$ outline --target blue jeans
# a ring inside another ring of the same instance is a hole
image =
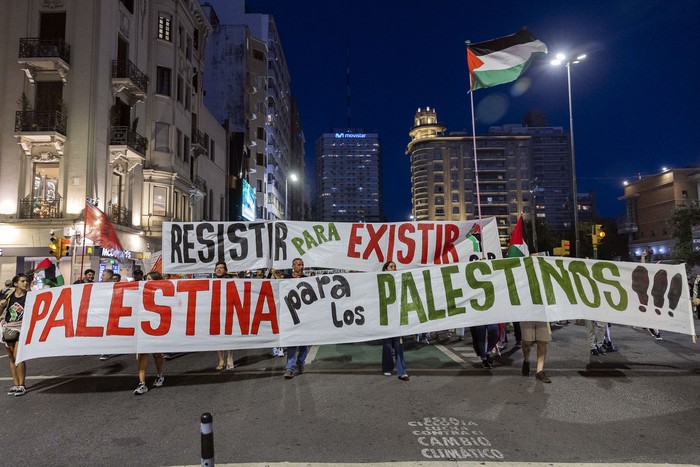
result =
[[[404,346],[401,337],[396,337],[390,338],[383,339],[382,364],[382,373],[392,373],[394,366],[394,358],[392,355],[392,348],[394,352],[397,374],[399,376],[407,375],[404,357]]]
[[[499,334],[499,329],[498,324],[488,324],[490,325],[474,326],[471,329],[474,340],[474,347],[477,355],[483,359],[487,357],[489,353],[495,346],[498,340]]]
[[[292,347],[287,347],[287,360],[286,369],[288,370],[297,371],[298,365],[304,365],[307,356],[309,351],[309,346],[294,346]]]

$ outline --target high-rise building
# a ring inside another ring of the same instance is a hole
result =
[[[700,167],[693,168],[672,169],[636,180],[628,182],[624,188],[624,195],[618,199],[625,202],[626,208],[625,222],[618,225],[618,233],[628,234],[629,257],[639,260],[644,249],[648,252],[647,261],[661,261],[671,259],[673,245],[675,241],[668,223],[675,209],[685,203],[700,201]]]
[[[333,133],[325,133],[316,140],[316,217],[323,221],[352,222],[384,222],[382,195],[381,148],[378,133],[366,133],[360,129],[338,129]]]
[[[540,126],[508,125],[489,127],[489,135],[521,135],[530,137],[530,148],[531,184],[530,188],[533,208],[533,212],[539,221],[546,224],[550,232],[559,234],[573,231],[572,188],[572,181],[570,143],[569,134],[564,132],[561,127],[548,127],[544,121],[539,121]],[[579,198],[579,220],[583,221],[582,217],[590,217],[589,204],[581,202],[589,198]]]
[[[267,67],[267,44],[253,36],[248,26],[244,24],[221,24],[213,8],[209,5],[204,5],[213,27],[206,54],[207,71],[205,83],[205,102],[220,122],[226,122],[231,133],[230,150],[228,157],[228,171],[229,219],[245,219],[243,213],[244,181],[250,185],[255,193],[255,219],[267,219],[266,211],[267,163],[266,152],[267,138],[266,133]]]
[[[215,89],[215,95],[223,94],[217,88],[236,86],[236,97],[223,106],[221,115],[234,120],[240,118],[233,115],[238,107],[248,120],[249,126],[245,132],[250,134],[247,151],[250,158],[255,157],[255,164],[248,163],[251,184],[255,185],[259,204],[257,217],[268,220],[285,218],[288,208],[294,210],[286,198],[289,186],[296,177],[297,183],[304,184],[304,166],[295,166],[292,153],[293,121],[289,71],[274,17],[269,14],[250,12],[246,7],[245,0],[227,0],[223,2],[204,3],[204,9],[213,9],[218,5],[225,6],[230,15],[227,24],[244,25],[247,33],[238,32],[235,37],[227,33],[228,28],[219,26],[220,35],[218,51],[209,57],[208,65],[219,69],[218,73],[225,81],[207,80],[208,85]],[[260,105],[253,102],[245,102],[252,90],[265,95],[265,102],[261,109]],[[263,69],[253,70],[250,66],[257,66],[257,59],[264,59],[266,80],[264,84],[257,78]],[[249,47],[252,52],[252,61],[227,57],[228,53],[238,51],[243,57]],[[260,55],[260,50],[244,41],[246,37],[251,37],[265,45],[264,57]],[[226,82],[227,69],[236,77],[238,84]],[[262,135],[266,139],[264,148],[259,144],[252,149],[250,142],[258,143]],[[258,171],[262,161],[265,168],[265,180]],[[264,129],[259,126],[260,122],[265,124]],[[243,92],[240,86],[245,83]],[[235,47],[227,44],[234,43]]]
[[[50,233],[71,238],[73,255],[60,261],[63,276],[70,280],[79,275],[82,268],[116,267],[127,276],[150,252],[160,249],[162,222],[176,220],[222,219],[225,211],[225,179],[226,131],[202,104],[203,53],[211,27],[198,2],[179,0],[148,2],[129,0],[94,1],[90,0],[31,1],[27,2],[0,2],[0,28],[3,32],[0,57],[4,66],[0,72],[0,216],[1,275],[8,278],[18,270],[32,270],[32,263],[47,257]],[[127,253],[117,261],[99,248],[90,248],[82,257],[82,215],[86,198],[93,200],[108,215]]]
[[[416,111],[413,128],[408,132],[411,139],[406,150],[411,159],[412,211],[415,220],[465,220],[483,217],[496,217],[502,244],[506,242],[520,215],[529,216],[531,211],[531,170],[530,155],[531,135],[498,135],[476,136],[476,142],[478,158],[474,160],[474,138],[466,133],[454,133],[444,134],[446,127],[438,122],[435,109],[427,108]]]

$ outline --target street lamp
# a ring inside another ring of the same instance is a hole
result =
[[[585,54],[580,55],[572,60],[562,53],[558,53],[555,58],[550,64],[557,66],[564,63],[567,69],[568,99],[570,123],[571,145],[572,182],[574,216],[575,252],[576,257],[580,257],[580,247],[578,223],[578,210],[577,187],[575,155],[573,117],[572,108],[571,77],[571,64],[577,64],[581,61],[586,58]]]
[[[285,177],[285,220],[288,220],[288,182],[290,178],[292,182],[295,182],[299,179],[295,173],[292,173]]]

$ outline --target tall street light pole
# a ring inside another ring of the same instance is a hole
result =
[[[285,177],[285,214],[284,219],[287,220],[289,215],[288,206],[289,202],[288,201],[288,182],[290,178],[292,182],[296,182],[298,179],[297,175],[294,173],[292,173]]]
[[[550,63],[555,66],[565,63],[567,70],[568,100],[569,107],[570,127],[571,161],[572,183],[572,196],[574,215],[575,249],[575,256],[580,259],[580,246],[578,214],[578,208],[577,185],[575,157],[574,132],[572,105],[571,78],[571,65],[576,64],[587,57],[585,54],[577,56],[574,60],[570,60],[566,55],[559,53],[554,60]]]

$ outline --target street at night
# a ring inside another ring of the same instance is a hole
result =
[[[249,463],[378,463],[483,462],[548,463],[697,464],[696,427],[700,412],[700,355],[690,336],[665,332],[659,342],[644,329],[613,325],[610,331],[619,350],[600,357],[589,355],[585,327],[572,322],[554,330],[545,366],[551,385],[521,375],[522,351],[514,346],[513,334],[491,370],[482,368],[473,350],[468,330],[464,342],[445,332],[433,333],[430,345],[416,344],[412,337],[406,338],[406,357],[410,382],[380,374],[381,346],[378,342],[312,347],[305,373],[287,381],[282,377],[285,359],[272,357],[269,349],[234,351],[235,371],[216,371],[216,353],[175,354],[165,365],[165,385],[139,397],[132,394],[137,382],[135,356],[119,355],[102,362],[95,356],[47,358],[27,361],[27,396],[6,398],[2,407],[6,420],[12,420],[13,446],[2,454],[4,465],[200,465],[200,416],[207,411],[213,415],[215,458],[218,465]],[[153,368],[150,360],[148,386],[153,382]]]

